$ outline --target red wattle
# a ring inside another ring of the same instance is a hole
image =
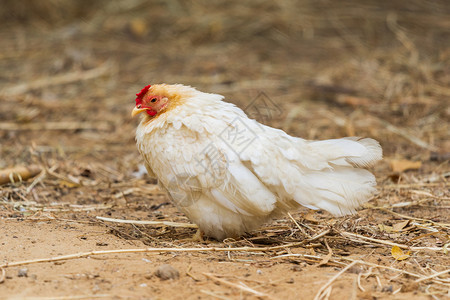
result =
[[[157,113],[157,111],[153,110],[146,110],[147,114],[149,114],[151,116],[155,116]]]

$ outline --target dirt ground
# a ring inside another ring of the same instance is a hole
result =
[[[0,299],[415,299],[444,299],[450,296],[449,254],[450,204],[450,105],[450,8],[446,1],[245,1],[114,1],[20,1],[5,1],[0,10],[0,169],[35,166],[42,170],[37,176],[0,185]],[[138,121],[130,117],[135,95],[146,84],[164,82],[189,84],[203,91],[219,93],[262,122],[310,140],[355,136],[376,138],[384,149],[384,160],[373,168],[380,190],[357,215],[337,219],[323,211],[299,210],[236,240],[194,242],[191,238],[196,231],[156,186],[156,180],[145,176],[133,136]],[[98,219],[97,216],[116,219],[183,223],[177,227],[170,223],[128,224]],[[165,281],[157,270],[166,263],[179,272]]]

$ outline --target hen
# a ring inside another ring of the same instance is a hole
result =
[[[375,189],[376,182],[373,174],[363,168],[370,166],[382,158],[382,150],[378,142],[372,139],[355,137],[317,141],[310,141],[288,135],[284,131],[263,125],[250,118],[240,109],[233,104],[222,101],[224,96],[201,92],[189,86],[158,84],[152,86],[148,85],[137,94],[136,103],[131,116],[143,115],[136,132],[137,147],[144,160],[149,174],[159,180],[160,187],[166,191],[176,206],[208,236],[221,240],[227,237],[234,237],[255,229],[263,223],[301,205],[314,209],[323,209],[337,216],[350,214],[370,198]]]

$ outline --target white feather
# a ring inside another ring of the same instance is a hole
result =
[[[222,101],[222,96],[200,92],[190,87],[175,85],[167,87],[170,91],[190,96],[185,103],[148,123],[148,116],[143,119],[136,132],[137,147],[147,163],[148,171],[156,176],[164,187],[170,187],[171,181],[182,173],[195,178],[197,194],[185,189],[186,196],[192,198],[188,206],[178,205],[181,210],[208,235],[220,239],[230,236],[235,236],[256,228],[269,219],[285,211],[302,205],[314,209],[324,209],[336,215],[352,214],[363,203],[367,201],[375,190],[375,178],[369,171],[359,168],[372,165],[383,157],[380,145],[372,139],[349,138],[320,141],[308,141],[288,135],[283,131],[260,124],[246,116],[243,111],[232,104]],[[238,141],[232,139],[234,131],[241,131]],[[246,148],[244,141],[250,141]]]

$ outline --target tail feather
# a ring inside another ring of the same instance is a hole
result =
[[[332,164],[341,165],[350,165],[358,167],[369,167],[382,158],[382,149],[379,143],[375,140],[368,138],[348,137],[350,138],[334,139],[310,142],[310,146],[327,161]]]
[[[378,141],[368,138],[361,139],[355,139],[354,141],[358,143],[363,146],[366,150],[361,154],[357,156],[350,156],[346,158],[348,162],[357,167],[362,167],[366,168],[374,165],[378,161],[382,159],[382,149]]]
[[[294,195],[294,200],[300,204],[312,208],[324,209],[335,215],[340,216],[354,213],[356,209],[369,200],[371,196],[375,191],[376,182],[375,177],[372,173],[362,168],[370,166],[382,158],[382,150],[378,142],[372,139],[346,138],[344,139],[329,140],[314,142],[310,144],[322,154],[333,168],[325,170],[305,172],[304,176],[297,186]]]

